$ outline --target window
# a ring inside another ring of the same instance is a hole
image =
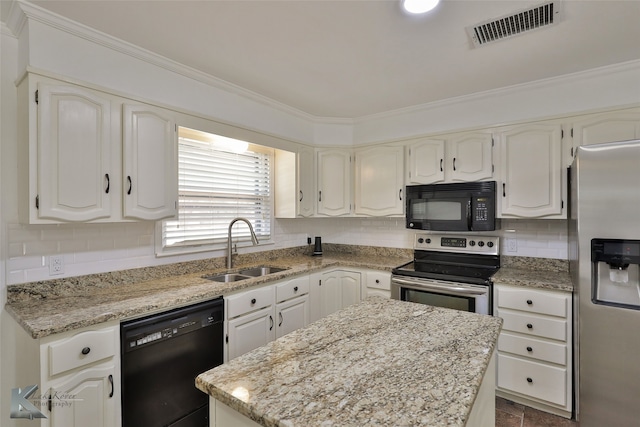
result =
[[[271,198],[271,167],[273,159],[273,149],[185,128],[180,128],[178,150],[179,156],[179,193],[178,220],[164,220],[162,227],[163,248],[168,249],[189,247],[213,249],[226,244],[229,222],[236,217],[244,217],[251,222],[260,241],[269,240],[271,236],[272,203]],[[250,241],[250,231],[243,222],[234,225],[234,241]]]

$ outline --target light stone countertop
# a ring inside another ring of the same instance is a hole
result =
[[[375,297],[362,301],[200,375],[196,379],[196,387],[263,426],[301,426],[465,426],[498,338],[502,323],[500,318]]]
[[[539,270],[533,270],[518,268],[503,267],[492,278],[494,284],[499,284],[526,287],[544,290],[573,291],[573,286],[569,272],[562,272]]]
[[[388,271],[411,259],[392,253],[357,254],[341,253],[329,254],[317,257],[285,252],[283,257],[267,258],[263,255],[249,256],[237,264],[232,271],[253,266],[264,265],[287,268],[287,270],[265,276],[229,283],[214,282],[200,277],[207,274],[216,274],[227,271],[225,267],[213,268],[209,265],[202,263],[183,269],[176,265],[161,267],[75,277],[64,279],[16,285],[8,287],[8,301],[4,309],[34,338],[41,338],[54,334],[115,320],[130,319],[226,295],[245,289],[303,274],[307,274],[330,267],[368,268]]]

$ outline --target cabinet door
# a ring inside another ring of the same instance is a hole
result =
[[[322,318],[342,308],[341,271],[331,271],[322,274],[320,285],[320,297],[319,301],[320,309],[320,317]]]
[[[276,306],[276,318],[277,322],[276,333],[276,338],[280,337],[305,326],[309,324],[309,295],[304,295],[281,303]]]
[[[574,147],[609,142],[613,142],[637,139],[640,138],[640,111],[628,111],[624,112],[614,112],[587,116],[577,119],[573,124],[572,130]]]
[[[111,140],[111,123],[110,101],[94,92],[74,86],[38,84],[38,102],[37,173],[38,191],[37,202],[39,218],[69,221],[88,221],[109,217],[111,213],[110,199],[111,183],[111,158],[110,154]]]
[[[421,139],[408,146],[408,172],[406,180],[408,185],[417,184],[427,184],[436,183],[444,181],[445,153],[445,140],[441,139]]]
[[[315,200],[314,195],[314,151],[310,148],[302,148],[298,150],[297,157],[297,170],[298,196],[298,205],[297,214],[298,216],[307,217],[313,216],[315,210],[314,205]]]
[[[493,174],[493,162],[492,158],[493,142],[492,134],[480,133],[472,133],[459,136],[452,139],[448,143],[447,163],[448,177],[448,181],[475,181],[492,178]]]
[[[399,146],[383,146],[357,151],[355,155],[355,213],[374,216],[403,215],[403,167],[404,161],[403,148]]]
[[[104,427],[110,427],[118,425],[116,418],[116,406],[119,399],[118,384],[114,383],[115,369],[112,365],[111,367],[85,369],[76,374],[71,376],[65,381],[51,387],[51,404],[50,427],[83,427],[87,426]]]
[[[166,111],[144,105],[132,105],[124,104],[123,109],[123,185],[124,217],[151,220],[174,217],[177,215],[178,186],[177,165],[177,133],[174,118]]]
[[[500,133],[502,171],[503,175],[501,203],[501,214],[505,217],[544,217],[555,216],[559,219],[563,212],[563,202],[562,197],[564,184],[562,170],[561,156],[562,152],[561,139],[561,125],[554,125],[539,124],[517,127]]]
[[[269,306],[256,312],[243,316],[228,321],[228,361],[234,358],[266,344],[275,338],[275,320],[273,316],[273,306]]]
[[[361,280],[360,273],[347,271],[340,271],[341,304],[341,308],[357,303],[361,300]]]
[[[318,214],[332,216],[348,215],[351,210],[351,160],[350,151],[334,149],[336,150],[320,150],[317,152],[318,196],[317,203],[318,209]]]

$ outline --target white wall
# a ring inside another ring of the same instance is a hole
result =
[[[236,88],[225,87],[218,81],[144,52],[136,52],[134,48],[68,22],[49,23],[45,16],[23,26],[19,42],[4,29],[2,37],[2,153],[2,213],[0,218],[4,274],[0,280],[4,299],[4,285],[49,279],[48,258],[52,255],[63,255],[65,276],[70,276],[161,264],[224,255],[224,251],[160,258],[154,255],[155,226],[151,223],[102,224],[75,224],[32,226],[19,224],[17,219],[15,82],[26,66],[111,89],[117,93],[137,96],[205,117],[281,138],[313,145],[348,145],[399,139],[422,133],[476,127],[482,124],[507,124],[506,120],[523,120],[546,116],[551,112],[578,113],[583,110],[627,105],[634,94],[629,89],[629,77],[637,74],[640,64],[624,64],[607,71],[603,70],[557,79],[552,82],[541,82],[443,102],[380,117],[363,118],[354,122],[307,117]],[[322,236],[324,242],[410,248],[412,243],[412,232],[406,230],[402,219],[321,218],[276,221],[274,245],[244,250],[252,251],[305,245],[307,236]],[[515,230],[518,246],[513,255],[567,259],[564,221],[535,220],[503,221],[502,235],[509,229]],[[551,97],[549,86],[561,92],[562,100]],[[585,94],[586,85],[593,91]]]

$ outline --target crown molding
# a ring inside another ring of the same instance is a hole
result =
[[[19,10],[22,19],[14,18],[15,26],[10,26],[15,35],[19,33],[27,20],[33,20],[102,46],[137,59],[227,92],[235,94],[252,101],[270,107],[288,114],[315,123],[319,121],[317,117],[295,108],[237,85],[185,65],[150,51],[54,13],[41,7],[22,0],[14,0],[11,8]]]
[[[357,126],[360,123],[392,118],[407,115],[415,115],[429,112],[429,111],[458,104],[515,94],[539,88],[547,88],[551,86],[560,86],[578,80],[587,80],[603,76],[612,75],[623,72],[636,71],[640,74],[640,59],[592,69],[534,81],[504,87],[446,99],[418,105],[355,118],[353,123]]]

